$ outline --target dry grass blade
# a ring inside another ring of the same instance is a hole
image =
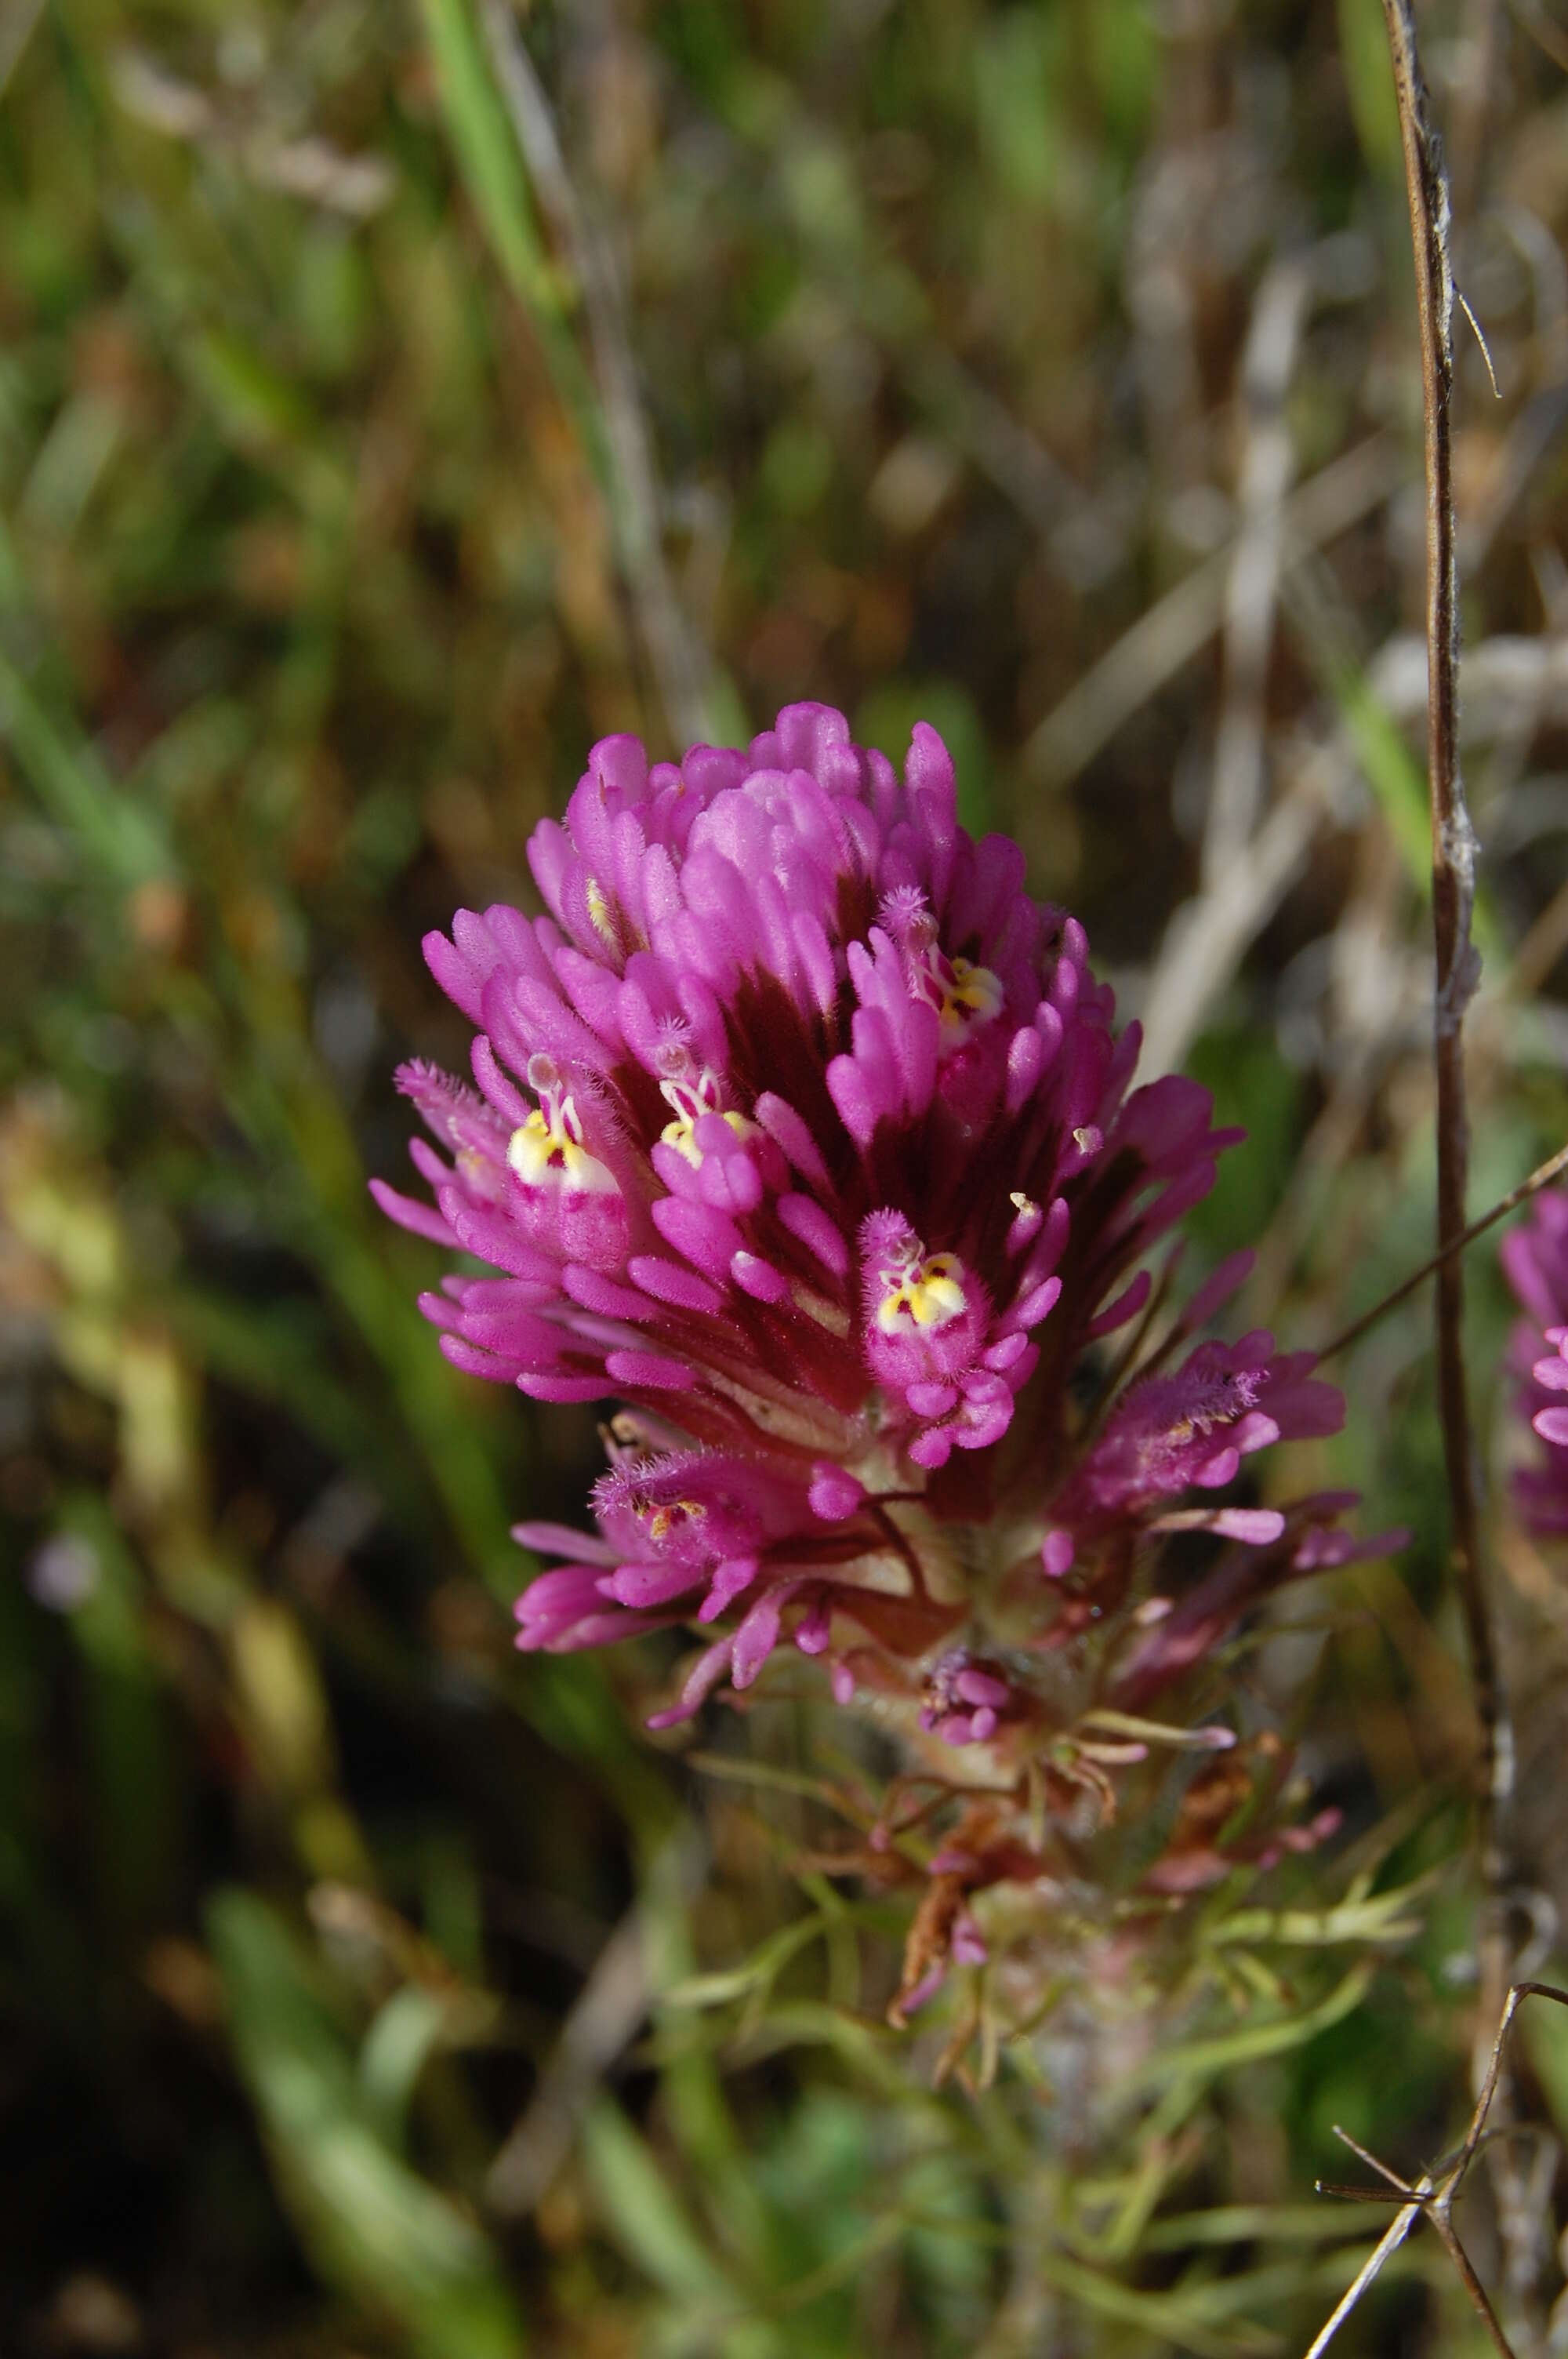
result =
[[[1233,553],[1224,549],[1203,561],[1142,614],[1035,726],[1020,753],[1021,772],[1033,788],[1044,792],[1064,787],[1081,772],[1122,725],[1160,687],[1204,647],[1221,625]],[[1394,474],[1390,440],[1379,432],[1325,466],[1282,504],[1283,564],[1288,568],[1301,549],[1325,546],[1379,506],[1393,487]]]
[[[1209,886],[1173,919],[1147,994],[1143,1067],[1152,1078],[1178,1067],[1246,953],[1287,892],[1326,812],[1325,774],[1331,764],[1313,762],[1284,794],[1253,837],[1227,858]]]
[[[613,520],[639,632],[654,672],[666,723],[684,745],[717,733],[711,711],[712,670],[706,652],[688,627],[665,560],[656,473],[620,289],[609,254],[584,214],[564,158],[551,109],[509,8],[499,0],[485,0],[481,16],[497,82],[544,212],[576,276],[586,316],[611,462]]]
[[[1238,486],[1241,522],[1231,557],[1226,597],[1224,697],[1215,750],[1213,777],[1202,852],[1202,881],[1211,894],[1249,847],[1264,799],[1268,772],[1266,684],[1282,554],[1282,506],[1295,462],[1285,405],[1313,287],[1310,266],[1299,257],[1275,265],[1260,288],[1242,362],[1241,405],[1247,429]]]
[[[594,2096],[608,2064],[619,2056],[645,2019],[649,2000],[644,1911],[633,1907],[613,1931],[561,2030],[558,2045],[530,2102],[499,2149],[487,2174],[486,2193],[490,2210],[502,2219],[527,2217],[544,2195],[570,2149],[582,2115]]]

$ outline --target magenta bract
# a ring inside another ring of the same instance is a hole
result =
[[[1514,1497],[1527,1527],[1543,1537],[1568,1533],[1568,1190],[1543,1190],[1534,1200],[1528,1220],[1505,1238],[1499,1251],[1504,1272],[1527,1317],[1516,1325],[1510,1343],[1510,1362],[1519,1381],[1519,1408],[1547,1447],[1539,1463],[1518,1468],[1513,1478]]]
[[[691,1623],[711,1634],[667,1720],[692,1710],[720,1680],[746,1688],[779,1641],[827,1659],[841,1698],[882,1663],[936,1662],[925,1723],[971,1744],[1031,1717],[1010,1680],[942,1650],[988,1599],[1012,1645],[1057,1644],[1146,1533],[1198,1523],[1282,1571],[1297,1549],[1280,1513],[1216,1504],[1248,1453],[1280,1437],[1333,1430],[1340,1400],[1264,1335],[1199,1346],[1172,1373],[1132,1385],[1082,1450],[1073,1386],[1088,1349],[1143,1307],[1151,1249],[1212,1186],[1221,1147],[1207,1092],[1179,1077],[1131,1091],[1138,1027],[1118,1035],[1077,922],[1027,896],[1018,848],[959,827],[952,761],[933,729],[917,726],[902,777],[827,708],[796,705],[744,751],[704,747],[652,768],[633,738],[601,742],[561,821],[540,825],[529,855],[548,915],[466,912],[425,945],[436,978],[476,1027],[470,1089],[417,1062],[398,1076],[442,1150],[413,1147],[434,1204],[374,1185],[387,1213],[499,1273],[451,1277],[422,1303],[454,1364],[549,1401],[619,1401],[614,1465],[595,1496],[598,1538],[524,1524],[518,1538],[568,1560],[535,1582],[518,1606],[523,1647],[576,1648],[664,1624]],[[1206,1318],[1245,1269],[1230,1263],[1194,1307]]]

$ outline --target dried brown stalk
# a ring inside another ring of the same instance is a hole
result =
[[[1420,63],[1411,0],[1384,0],[1398,97],[1416,272],[1423,396],[1427,534],[1428,746],[1436,975],[1434,1038],[1437,1102],[1437,1325],[1438,1386],[1456,1581],[1466,1626],[1477,1713],[1483,1732],[1478,1845],[1487,1904],[1480,1947],[1482,2001],[1488,2014],[1500,2003],[1509,1971],[1503,1894],[1507,1877],[1498,1824],[1510,1781],[1511,1752],[1480,1558],[1473,1443],[1463,1347],[1463,1261],[1455,1247],[1464,1232],[1468,1141],[1463,1049],[1463,1016],[1478,977],[1478,962],[1469,936],[1476,852],[1459,770],[1456,711],[1458,652],[1457,575],[1450,416],[1454,373],[1452,324],[1454,293],[1448,243],[1449,199]]]
[[[1477,1950],[1483,2020],[1497,2011],[1511,1976],[1503,1823],[1511,1793],[1513,1749],[1480,1556],[1475,1462],[1463,1346],[1464,1258],[1451,1248],[1464,1234],[1468,1139],[1463,1046],[1464,1015],[1478,977],[1478,961],[1470,938],[1476,848],[1459,770],[1456,703],[1458,657],[1457,560],[1452,475],[1453,315],[1455,293],[1449,247],[1450,198],[1420,63],[1411,0],[1382,0],[1393,61],[1415,265],[1421,346],[1427,508],[1427,692],[1435,967],[1434,1023],[1437,1186],[1436,1345],[1439,1399],[1456,1582],[1467,1633],[1471,1673],[1481,1737],[1476,1829],[1484,1900]],[[1447,2201],[1434,2197],[1433,2218],[1496,2347],[1508,2354],[1509,2342],[1453,2233],[1449,2207],[1458,2177],[1449,2178]],[[1503,2034],[1518,1999],[1510,1993],[1480,2090],[1469,2151],[1494,2101],[1506,2126],[1510,2092],[1501,2083]],[[1510,2288],[1529,2276],[1516,2268],[1510,2225],[1521,2217],[1509,2157],[1498,2147],[1496,2175]]]

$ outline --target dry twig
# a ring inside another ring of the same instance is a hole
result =
[[[1305,2354],[1305,2359],[1319,2359],[1387,2261],[1422,2216],[1432,2219],[1494,2344],[1503,2359],[1516,2359],[1513,2350],[1453,2225],[1453,2209],[1474,2158],[1488,2136],[1488,2116],[1500,2084],[1507,2036],[1522,2001],[1534,1995],[1568,2006],[1568,1993],[1548,1984],[1526,1981],[1509,1986],[1465,2135],[1456,2153],[1410,2184],[1336,2125],[1336,2134],[1404,2201],[1399,2212]],[[1381,2190],[1318,2181],[1319,2191],[1363,2201],[1387,2201]]]
[[[1567,1146],[1537,1168],[1529,1177],[1452,1239],[1370,1310],[1352,1322],[1322,1349],[1318,1356],[1320,1363],[1344,1351],[1406,1299],[1422,1282],[1459,1256],[1482,1234],[1568,1170]]]

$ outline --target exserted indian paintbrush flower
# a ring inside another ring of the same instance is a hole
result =
[[[1518,1467],[1513,1477],[1514,1495],[1525,1524],[1541,1536],[1568,1534],[1568,1190],[1543,1190],[1535,1199],[1528,1220],[1505,1238],[1499,1251],[1504,1271],[1526,1315],[1516,1326],[1510,1343],[1510,1361],[1519,1383],[1519,1407],[1547,1447],[1537,1463]]]
[[[1093,977],[1082,927],[1026,894],[1019,849],[959,827],[952,761],[933,729],[917,726],[902,777],[825,707],[796,705],[744,751],[696,747],[677,767],[622,736],[598,745],[563,819],[535,831],[529,858],[548,914],[464,913],[425,945],[435,976],[475,1027],[471,1089],[416,1062],[397,1077],[445,1151],[413,1147],[434,1206],[375,1186],[389,1215],[500,1273],[450,1277],[422,1302],[454,1364],[549,1401],[614,1400],[611,1469],[595,1495],[596,1537],[524,1523],[518,1539],[563,1560],[524,1593],[518,1644],[559,1651],[678,1624],[707,1638],[656,1725],[691,1714],[721,1682],[744,1691],[781,1645],[822,1662],[839,1701],[860,1695],[952,1763],[983,1757],[989,1781],[1030,1776],[1049,1749],[1057,1783],[1106,1789],[1108,1770],[1148,1753],[1144,1739],[1087,1724],[1190,1669],[1271,1586],[1332,1556],[1339,1500],[1280,1509],[1222,1497],[1249,1457],[1277,1440],[1333,1431],[1340,1397],[1260,1332],[1232,1345],[1193,1340],[1246,1272],[1238,1256],[1196,1296],[1141,1375],[1096,1370],[1099,1346],[1151,1304],[1155,1248],[1215,1181],[1217,1155],[1241,1134],[1215,1129],[1208,1092],[1179,1076],[1132,1090],[1138,1027],[1115,1034],[1111,992]],[[1209,1555],[1166,1597],[1150,1568],[1178,1533]],[[1015,1864],[1029,1850],[1011,1831],[983,1852]]]

